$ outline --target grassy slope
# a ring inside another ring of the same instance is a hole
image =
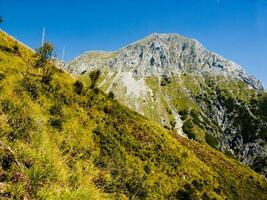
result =
[[[35,76],[29,76],[26,83],[23,75],[27,67],[31,65],[31,58],[32,52],[19,45],[19,51],[14,51],[15,42],[8,36],[0,32],[0,47],[5,47],[0,49],[0,106],[0,159],[1,163],[0,172],[0,197],[19,199],[21,197],[36,199],[195,199],[227,199],[267,199],[267,184],[266,180],[248,168],[207,147],[169,133],[161,127],[121,105],[114,100],[108,98],[101,92],[84,88],[81,94],[77,94],[73,85],[77,80],[57,68],[51,85],[45,85]],[[39,71],[29,68],[32,74],[38,75]]]

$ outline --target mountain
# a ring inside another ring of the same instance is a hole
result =
[[[152,34],[145,38],[115,52],[88,52],[76,58],[65,66],[65,68],[74,74],[78,75],[89,69],[93,68],[97,65],[107,65],[111,70],[120,71],[133,72],[132,76],[136,78],[142,78],[152,76],[160,77],[161,76],[172,76],[179,75],[183,73],[188,73],[197,75],[202,74],[209,73],[213,75],[221,75],[244,81],[254,89],[263,89],[263,87],[259,81],[249,74],[240,66],[226,59],[215,53],[209,51],[203,47],[203,45],[196,40],[187,38],[176,34]]]
[[[260,81],[248,73],[240,66],[204,48],[198,41],[175,34],[154,34],[114,52],[88,52],[63,65],[64,69],[90,84],[90,74],[97,70],[101,70],[101,75],[97,85],[103,92],[114,94],[116,99],[137,112],[170,130],[174,130],[179,134],[209,145],[244,163],[266,176],[267,172],[267,119],[266,114],[267,96]]]
[[[267,199],[267,180],[249,168],[215,150],[208,146],[188,139],[164,128],[122,105],[114,99],[112,95],[108,96],[95,87],[87,87],[86,82],[82,82],[55,66],[49,66],[52,73],[50,81],[42,79],[42,71],[35,67],[36,57],[35,52],[0,30],[0,88],[1,92],[0,101],[0,195],[1,199],[91,199],[99,200],[104,199],[251,199]]]

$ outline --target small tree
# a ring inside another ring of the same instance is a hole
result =
[[[44,43],[42,47],[38,48],[36,51],[36,60],[34,66],[35,68],[43,70],[42,71],[42,81],[46,84],[47,84],[52,80],[53,70],[53,62],[54,64],[53,54],[54,48],[52,44],[47,42],[45,43]]]
[[[115,98],[115,96],[113,92],[111,90],[108,94],[108,98],[113,99]]]
[[[13,53],[17,55],[21,55],[20,52],[19,46],[17,42],[16,41],[12,48]]]
[[[91,80],[91,83],[90,88],[93,89],[96,87],[96,84],[100,76],[100,72],[101,74],[100,70],[96,70],[91,72],[90,72],[89,76]]]
[[[78,94],[82,94],[83,90],[84,87],[82,82],[78,80],[74,83],[75,92]]]

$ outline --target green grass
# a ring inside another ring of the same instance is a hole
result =
[[[32,52],[19,45],[19,54],[0,50],[0,72],[5,75],[0,82],[1,95],[0,100],[0,142],[0,159],[1,163],[0,170],[1,185],[0,192],[1,198],[19,199],[23,198],[40,199],[181,199],[233,199],[237,198],[242,199],[267,199],[267,180],[248,168],[207,147],[168,132],[160,126],[123,106],[97,89],[90,89],[84,81],[81,91],[77,92],[75,84],[76,79],[57,68],[50,84],[45,84],[41,82],[38,76],[29,76],[26,83],[24,73],[29,66],[31,74],[38,75],[40,72],[32,67]],[[9,36],[0,32],[0,45],[10,47],[16,43]],[[60,128],[50,121],[56,119],[61,124]]]

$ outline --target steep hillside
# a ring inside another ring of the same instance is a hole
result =
[[[41,71],[33,67],[34,60],[33,52],[18,43],[2,32],[0,32],[0,136],[0,193],[1,199],[143,199],[255,199],[267,199],[267,181],[261,176],[244,166],[207,146],[195,142],[179,136],[121,105],[115,100],[93,87],[87,87],[81,82],[58,68],[52,67],[54,73],[51,81],[47,82],[40,78]]]
[[[116,98],[132,109],[171,130],[175,130],[180,134],[207,144],[243,162],[262,174],[267,175],[267,148],[266,139],[267,131],[266,108],[266,95],[260,82],[238,65],[204,48],[198,41],[174,34],[153,34],[115,52],[89,52],[82,55],[63,66],[68,71],[79,76],[81,80],[89,83],[90,73],[96,70],[101,70],[101,76],[97,84],[100,89],[106,93],[113,92]]]

